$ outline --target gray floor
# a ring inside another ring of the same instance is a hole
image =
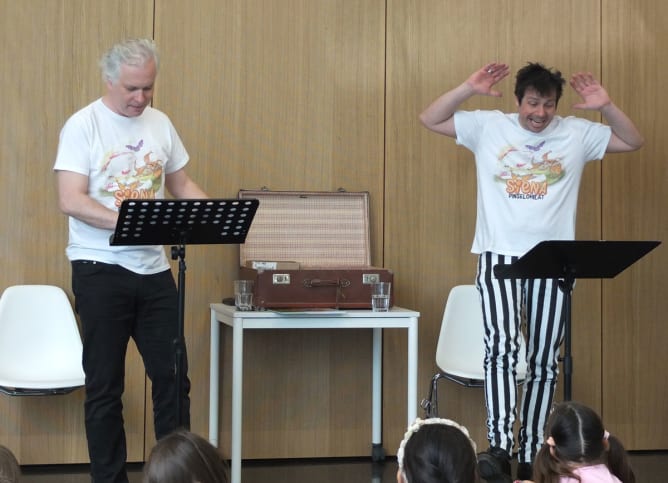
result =
[[[242,483],[396,483],[396,459],[389,459],[381,464],[374,464],[364,457],[360,459],[284,460],[276,461],[244,461],[242,468]],[[40,466],[24,467],[21,483],[81,483],[90,481],[85,464],[75,466]],[[637,483],[665,483],[668,479],[668,451],[663,452],[631,452],[630,457],[635,472]],[[135,464],[129,466],[130,483],[141,483],[141,465]]]

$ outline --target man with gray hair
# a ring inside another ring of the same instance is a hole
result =
[[[99,61],[107,93],[70,117],[62,128],[54,168],[56,175],[60,209],[69,216],[69,240],[66,251],[72,267],[72,287],[75,298],[75,307],[81,319],[84,349],[83,365],[86,376],[85,421],[93,482],[126,483],[126,444],[121,399],[124,389],[125,357],[129,338],[134,339],[152,383],[155,435],[159,439],[181,426],[189,427],[189,384],[185,351],[182,363],[181,394],[177,396],[175,341],[178,337],[178,294],[163,246],[110,246],[109,241],[117,222],[119,206],[124,199],[157,199],[165,197],[165,189],[176,198],[206,198],[206,194],[185,172],[189,156],[171,121],[165,114],[150,106],[159,65],[158,54],[152,39],[132,39],[117,43]],[[176,414],[180,404],[181,414]]]

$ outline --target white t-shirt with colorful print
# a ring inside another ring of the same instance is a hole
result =
[[[71,116],[61,130],[58,151],[54,169],[75,172],[89,177],[89,195],[107,208],[118,210],[123,199],[159,199],[165,196],[165,175],[177,171],[186,165],[189,158],[184,146],[169,118],[162,112],[149,106],[138,117],[124,117],[110,110],[99,98]],[[109,241],[113,231],[96,228],[78,219],[69,217],[69,240],[66,253],[70,260],[92,260],[119,265],[139,274],[153,274],[169,269],[169,263],[162,246],[110,246]]]
[[[609,126],[579,118],[555,116],[548,126],[540,133],[534,133],[519,126],[517,113],[507,114],[497,111],[479,111],[456,111],[454,118],[458,144],[466,147],[474,153],[477,167],[477,214],[475,234],[471,252],[475,253],[492,252],[499,254],[521,256],[538,243],[545,240],[574,240],[578,191],[584,166],[588,161],[602,159],[611,136],[611,130]]]

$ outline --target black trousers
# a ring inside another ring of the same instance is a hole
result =
[[[122,396],[124,389],[126,351],[130,337],[134,340],[143,360],[147,374],[152,383],[152,396],[154,411],[155,436],[158,440],[178,428],[175,369],[176,365],[175,341],[178,336],[178,299],[176,286],[170,270],[151,275],[140,275],[119,266],[89,261],[72,261],[72,285],[75,298],[75,307],[82,322],[83,366],[86,377],[85,422],[93,483],[128,483],[125,466],[127,455],[123,416]],[[182,367],[181,426],[188,428],[190,423],[189,382],[187,375],[187,358],[184,347]]]

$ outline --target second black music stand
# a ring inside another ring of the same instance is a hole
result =
[[[185,244],[239,244],[244,243],[259,203],[257,199],[190,199],[168,200],[146,199],[148,200],[124,200],[121,205],[116,228],[110,239],[110,245],[171,245],[171,256],[173,260],[179,259],[178,286],[178,335],[175,341],[176,391],[176,399],[177,423],[179,427],[183,425],[182,402],[182,378],[184,346],[185,272]]]
[[[564,398],[567,402],[571,397],[572,358],[571,353],[571,322],[572,290],[576,278],[612,278],[634,263],[661,243],[660,241],[579,241],[558,240],[540,242],[512,264],[499,264],[494,267],[495,277],[502,279],[559,279],[559,286],[565,296],[564,325],[564,355],[562,359],[564,371]]]

